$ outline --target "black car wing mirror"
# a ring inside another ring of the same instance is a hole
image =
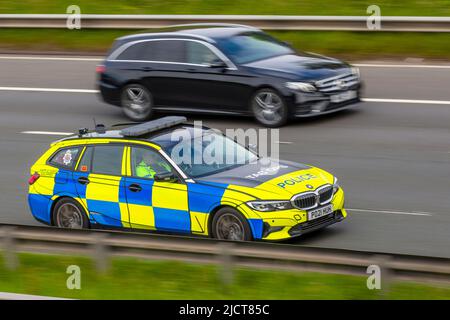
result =
[[[173,182],[171,183],[177,182],[179,181],[178,177],[172,172],[165,172],[163,173],[156,173],[154,176],[154,180],[157,182]]]
[[[223,61],[219,59],[213,61],[209,63],[208,62],[208,67],[213,68],[226,68],[227,66],[227,64]]]

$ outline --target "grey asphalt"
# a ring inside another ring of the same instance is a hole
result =
[[[294,122],[280,130],[280,158],[316,165],[332,172],[337,176],[346,192],[348,208],[366,210],[362,211],[350,210],[348,219],[317,233],[289,242],[294,245],[301,244],[315,246],[450,257],[450,105],[381,103],[360,103],[351,110],[319,118]],[[119,109],[100,102],[96,94],[74,93],[48,93],[0,91],[0,219],[0,223],[38,224],[30,215],[26,199],[29,167],[57,136],[26,135],[19,132],[30,130],[74,132],[78,127],[93,126],[93,118],[108,125],[127,121]],[[366,84],[365,97],[376,98],[450,100],[450,69],[362,68],[362,75]],[[94,69],[97,62],[0,60],[0,87],[9,86],[52,88],[94,89]],[[205,125],[221,129],[259,127],[250,119],[187,115],[190,120],[203,120]]]

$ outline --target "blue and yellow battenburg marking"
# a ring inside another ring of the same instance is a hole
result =
[[[209,218],[211,213],[223,206],[233,207],[243,214],[249,223],[254,239],[262,239],[264,223],[274,226],[279,226],[281,230],[269,234],[263,239],[272,240],[289,238],[288,230],[293,226],[307,220],[306,212],[294,209],[271,212],[257,212],[244,203],[256,199],[272,199],[276,195],[289,199],[293,194],[306,191],[302,183],[306,182],[316,189],[325,180],[332,183],[334,176],[317,168],[295,171],[273,177],[257,185],[251,187],[206,181],[195,183],[188,182],[184,184],[178,183],[156,182],[152,179],[131,178],[130,147],[124,146],[122,158],[122,169],[121,176],[104,175],[80,171],[72,171],[53,167],[47,164],[47,160],[60,148],[72,146],[83,146],[88,140],[79,139],[66,141],[54,145],[31,167],[31,174],[38,172],[41,176],[29,189],[29,204],[33,215],[43,223],[51,224],[51,214],[54,203],[61,197],[70,197],[79,202],[85,210],[91,223],[115,227],[137,228],[209,235]],[[340,209],[345,218],[346,213],[343,208],[344,196],[341,189],[333,198],[332,203],[335,210]],[[96,139],[95,141],[89,140],[89,144],[105,144],[111,142],[107,139]],[[142,189],[139,193],[128,190],[132,184],[139,184]],[[81,177],[87,177],[90,182],[84,185],[76,182]],[[158,146],[145,142],[137,142],[158,150]],[[82,148],[77,161],[78,165],[86,148]]]

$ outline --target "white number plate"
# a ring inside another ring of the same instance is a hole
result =
[[[338,94],[330,96],[330,101],[333,103],[338,103],[344,101],[353,99],[357,97],[357,95],[356,91],[352,90]]]
[[[332,205],[327,205],[327,206],[319,208],[314,210],[308,211],[308,220],[313,220],[329,214],[333,212],[333,210]]]

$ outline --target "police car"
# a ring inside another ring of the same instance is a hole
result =
[[[166,232],[208,236],[220,239],[235,240],[281,240],[298,236],[343,220],[347,215],[344,206],[344,192],[333,175],[318,168],[298,163],[264,158],[214,130],[187,124],[184,117],[171,116],[123,128],[114,127],[110,130],[99,124],[95,130],[80,129],[79,134],[62,139],[53,143],[31,168],[29,183],[29,204],[32,214],[37,220],[49,225],[65,228],[94,228],[101,227],[131,229],[145,229]],[[214,162],[207,158],[208,150],[213,150]]]

